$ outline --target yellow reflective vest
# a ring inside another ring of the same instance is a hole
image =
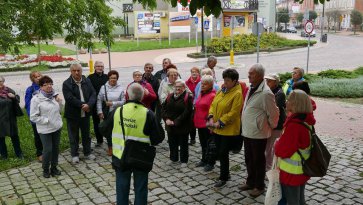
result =
[[[150,144],[150,138],[144,134],[144,128],[147,116],[148,109],[142,105],[134,103],[128,103],[123,106],[123,120],[125,132],[125,139],[128,140],[128,139],[142,142]],[[114,124],[112,132],[112,147],[113,155],[119,159],[121,159],[123,151],[125,146],[125,142],[124,137],[122,131],[120,117],[120,108],[117,108],[114,115]]]

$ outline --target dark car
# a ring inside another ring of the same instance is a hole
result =
[[[283,32],[288,33],[297,33],[297,29],[295,27],[291,26],[292,27],[287,27],[287,29],[283,30]]]

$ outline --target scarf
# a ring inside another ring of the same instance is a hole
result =
[[[7,98],[8,98],[9,89],[5,86],[1,89],[0,90],[0,97]]]
[[[45,97],[49,99],[53,99],[54,91],[53,89],[50,93],[48,93],[42,90],[39,91],[45,96]]]

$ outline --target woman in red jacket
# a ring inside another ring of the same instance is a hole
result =
[[[279,158],[278,162],[278,166],[280,170],[280,180],[282,191],[282,198],[278,204],[288,204],[305,205],[304,193],[305,185],[310,178],[309,176],[303,174],[301,162],[301,158],[297,151],[299,151],[306,160],[310,154],[310,131],[303,125],[305,123],[310,126],[314,125],[316,121],[313,115],[313,108],[309,97],[303,90],[293,90],[290,94],[286,103],[287,112],[291,113],[285,121],[283,133],[279,140],[275,143],[275,155]]]
[[[139,83],[144,89],[144,96],[141,102],[145,105],[144,106],[148,108],[149,109],[151,109],[151,106],[153,102],[157,99],[157,97],[152,87],[152,85],[144,80],[143,80],[142,76],[142,72],[137,70],[133,72],[133,78],[134,82],[130,83],[127,87],[127,88],[133,83]],[[128,94],[126,91],[126,100],[128,100],[129,99]]]
[[[200,69],[196,67],[192,67],[190,71],[191,71],[191,75],[187,81],[185,82],[191,92],[192,92],[194,98],[195,94],[195,89],[197,85],[200,81]],[[192,126],[190,132],[190,145],[191,145],[195,144],[196,140],[195,142],[196,132],[196,128],[192,122]]]
[[[206,156],[207,152],[207,143],[211,136],[210,130],[207,128],[206,124],[210,106],[216,94],[216,92],[213,88],[214,81],[213,76],[209,75],[203,75],[201,82],[201,93],[197,99],[195,104],[195,108],[194,119],[193,119],[195,127],[198,128],[199,138],[202,150],[202,157],[201,162],[197,163],[196,167],[204,167],[204,171],[211,171],[214,167],[215,162],[211,160],[208,160]]]

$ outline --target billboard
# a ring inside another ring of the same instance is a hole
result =
[[[142,12],[138,12],[137,15],[137,30],[138,34],[149,34],[160,33],[160,13]]]
[[[169,12],[169,27],[170,33],[175,33],[190,32],[190,26],[192,22],[191,20],[192,20],[191,16],[189,12]]]

